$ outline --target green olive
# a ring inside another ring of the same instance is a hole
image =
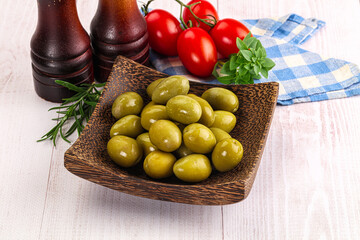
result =
[[[179,95],[172,98],[168,101],[166,105],[166,109],[167,113],[170,118],[171,119],[180,123],[187,124],[193,123],[198,121],[200,119],[202,112],[201,106],[200,105],[197,101],[190,97],[183,95]]]
[[[150,141],[149,133],[147,132],[139,135],[136,139],[137,143],[138,141],[139,146],[141,146],[143,150],[145,156],[146,156],[150,153],[156,150],[158,150],[156,146]]]
[[[110,157],[114,162],[120,166],[125,167],[131,167],[137,164],[142,158],[143,152],[141,147],[140,147],[135,139],[125,136],[115,136],[108,141],[107,147],[107,151]]]
[[[143,100],[141,96],[137,93],[133,92],[125,92],[116,98],[112,105],[112,115],[117,119],[119,119],[127,115],[136,115],[140,113],[142,109],[143,105]]]
[[[143,107],[142,111],[143,111],[147,108],[151,106],[157,105],[155,102],[151,101]]]
[[[154,151],[149,154],[145,159],[143,165],[144,170],[147,175],[152,178],[159,179],[170,177],[173,173],[173,166],[176,161],[176,159],[174,155],[170,153],[158,151]]]
[[[227,89],[218,87],[214,87],[207,90],[203,93],[201,97],[208,101],[215,111],[216,110],[222,110],[232,112],[236,112],[239,107],[239,101],[237,96],[231,91]]]
[[[149,136],[152,143],[159,149],[165,152],[172,152],[179,148],[181,144],[182,140],[181,132],[180,131],[178,127],[172,122],[168,120],[158,120],[150,126],[149,132]]]
[[[214,117],[214,112],[210,104],[205,100],[204,99],[193,94],[186,95],[192,98],[197,101],[200,105],[202,110],[202,114],[201,117],[198,122],[208,127],[210,127],[213,123],[215,118]]]
[[[179,158],[180,158],[184,157],[193,153],[193,152],[182,143],[180,147],[175,151],[176,156]]]
[[[202,181],[206,179],[210,176],[212,170],[210,161],[209,160],[205,155],[199,154],[191,154],[176,161],[173,167],[173,171],[176,177],[184,181],[189,182],[198,182]]]
[[[214,135],[210,129],[203,125],[198,123],[194,123],[189,125],[184,129],[183,134],[183,139],[185,146],[195,153],[203,153],[203,154],[211,152],[214,147],[216,143],[216,139]]]
[[[214,111],[215,119],[213,124],[211,127],[215,128],[219,128],[229,133],[230,132],[232,131],[236,124],[236,119],[235,115],[231,113],[232,112],[217,110],[219,111]]]
[[[178,95],[186,95],[190,88],[189,81],[186,77],[174,75],[163,79],[155,88],[153,91],[152,96],[152,101],[153,101],[159,104],[166,104],[167,101],[171,98]]]
[[[149,97],[151,98],[154,90],[157,86],[164,78],[159,78],[161,79],[158,79],[154,81],[150,84],[148,86],[146,89],[146,91]]]
[[[224,139],[231,138],[230,134],[219,128],[215,128],[213,127],[209,129],[213,132],[214,136],[215,134],[216,141],[217,143]]]
[[[169,117],[166,110],[166,107],[162,105],[155,105],[147,107],[142,111],[141,116],[141,124],[144,129],[149,130],[151,125],[152,124],[158,120],[163,119],[169,119]]]
[[[144,131],[143,127],[141,125],[141,118],[135,115],[128,115],[120,119],[111,127],[110,132],[110,137],[113,137],[117,135],[124,135],[130,137],[135,138]]]
[[[241,160],[243,156],[243,147],[241,143],[235,139],[231,138],[229,139],[225,139],[216,144],[216,145],[212,153],[212,162],[214,166],[218,171],[223,172],[231,170],[237,166]]]

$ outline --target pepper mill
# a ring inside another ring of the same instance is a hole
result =
[[[33,76],[35,90],[38,95],[46,100],[54,102],[62,102],[62,99],[72,96],[75,93],[55,83],[55,80],[61,80],[69,82],[76,85],[93,82],[93,72],[92,55],[90,42],[90,38],[82,26],[79,20],[76,7],[76,0],[37,0],[38,12],[38,21],[36,29],[31,40],[31,53]]]
[[[90,26],[91,31],[90,36],[93,53],[94,73],[96,81],[105,82],[110,74],[115,59],[118,55],[122,55],[142,64],[147,65],[149,62],[149,49],[147,27],[146,22],[139,9],[136,0],[99,0],[98,7]]]

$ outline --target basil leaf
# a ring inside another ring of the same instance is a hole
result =
[[[258,74],[254,76],[253,75],[253,79],[256,79],[257,80],[261,78],[261,76],[262,75]]]
[[[263,57],[261,49],[257,49],[255,53],[256,57],[260,59]]]
[[[254,67],[254,71],[255,75],[259,75],[260,70],[259,66],[255,65]]]
[[[237,57],[236,63],[239,65],[248,63],[248,61],[241,55]]]
[[[254,48],[256,44],[257,39],[253,37],[251,37],[247,39],[246,38],[246,42],[244,38],[244,43],[250,48]]]
[[[260,72],[264,78],[265,77],[267,80],[268,76],[268,71],[266,69],[262,68],[261,70],[260,68]]]
[[[262,57],[265,58],[266,58],[267,54],[265,48],[264,49],[261,45],[261,48],[259,48],[262,53]]]
[[[244,84],[250,84],[252,79],[251,75],[249,74],[247,74],[243,76],[242,81]]]
[[[250,37],[251,39],[251,32],[249,32],[245,37],[243,40],[243,41],[246,45],[246,41],[247,42]]]
[[[224,84],[231,84],[233,81],[235,77],[235,74],[231,75],[225,76],[222,76],[218,78],[217,78],[219,82],[223,83]]]
[[[247,50],[248,48],[246,44],[239,38],[237,36],[236,40],[236,44],[238,49],[241,50]]]
[[[258,40],[256,46],[257,49],[259,49],[263,48],[262,44],[260,40]]]
[[[251,51],[247,50],[240,50],[240,51],[242,55],[246,60],[251,61],[252,55]]]
[[[217,62],[214,67],[212,73],[213,76],[217,78],[219,77],[219,75],[217,71],[217,68],[219,64],[219,62]]]
[[[232,71],[230,69],[230,63],[229,61],[225,63],[220,71],[220,73],[228,75],[232,73]]]
[[[237,71],[238,75],[238,76],[242,76],[248,73],[248,70],[244,68],[240,67],[239,67]]]
[[[251,39],[251,43],[249,39],[248,47],[250,48],[254,48],[255,50],[258,42],[259,42],[256,38],[252,37]]]
[[[254,83],[254,79],[259,79],[262,77],[268,78],[268,71],[272,69],[276,64],[270,59],[266,58],[266,49],[262,45],[260,41],[254,37],[251,37],[251,33],[248,33],[246,37],[242,41],[240,38],[236,38],[236,44],[239,51],[236,53],[230,55],[228,61],[224,63],[220,62],[216,64],[213,71],[213,75],[221,82],[227,84],[233,83],[238,84],[250,84]],[[218,66],[220,66],[220,74],[219,76]]]
[[[275,65],[275,64],[271,59],[267,58],[265,58],[263,64],[262,65],[267,68],[270,69],[274,67]]]
[[[230,58],[230,66],[229,64],[230,71],[232,71],[236,69],[238,65],[237,64],[237,57],[236,55],[232,55]]]

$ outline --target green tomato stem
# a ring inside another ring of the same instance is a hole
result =
[[[184,30],[188,28],[188,27],[184,20],[182,14],[183,10],[183,6],[182,3],[183,4],[180,0],[180,5],[181,5],[180,8],[180,22],[181,22],[180,26],[182,30]],[[177,1],[179,2],[178,0],[174,0]]]
[[[182,15],[182,11],[183,7],[187,8],[193,16],[198,23],[199,26],[200,22],[201,22],[211,27],[211,28],[215,26],[216,22],[217,22],[214,16],[210,16],[214,19],[206,18],[207,19],[203,19],[197,16],[196,15],[192,10],[191,8],[196,5],[200,3],[201,3],[201,1],[197,2],[194,3],[189,5],[185,4],[180,0],[175,0],[176,2],[180,4],[181,8],[180,9],[180,20],[182,24],[184,29],[190,28],[189,27],[185,22]],[[192,27],[192,23],[191,20],[189,24],[191,28]],[[215,23],[211,23],[207,21],[212,21]]]
[[[144,14],[145,17],[149,12],[149,7],[150,3],[154,1],[155,0],[149,0],[147,3],[142,5],[141,9],[143,10]]]

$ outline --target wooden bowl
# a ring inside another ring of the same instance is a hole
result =
[[[207,180],[194,184],[185,183],[173,177],[163,180],[155,180],[147,177],[142,168],[142,164],[127,169],[117,166],[110,158],[107,153],[106,146],[109,139],[109,132],[112,125],[116,120],[111,116],[111,106],[116,97],[123,92],[132,91],[138,92],[145,100],[150,101],[145,90],[148,84],[157,79],[167,75],[134,62],[124,57],[117,57],[114,66],[99,102],[87,125],[78,139],[65,153],[65,166],[71,173],[90,181],[118,191],[142,197],[160,200],[190,204],[209,205],[221,205],[239,202],[247,197],[253,184],[265,145],[277,99],[278,83],[265,83],[250,85],[222,85],[220,86],[231,90],[238,96],[240,103],[240,108],[235,114],[237,118],[237,123],[231,135],[242,143],[244,148],[244,155],[242,160],[236,168],[226,173],[222,173],[214,171]],[[218,85],[191,82],[191,92],[199,95],[207,89]]]

